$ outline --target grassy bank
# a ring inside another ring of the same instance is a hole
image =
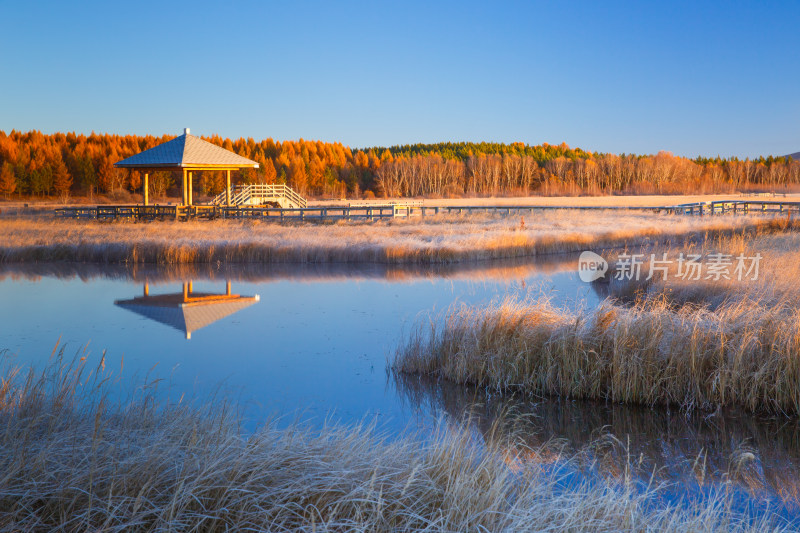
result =
[[[748,248],[748,255],[762,253],[760,279],[753,282],[668,279],[646,283],[620,283],[610,291],[614,297],[593,310],[575,312],[553,307],[549,302],[508,300],[485,308],[458,307],[450,310],[444,317],[419,326],[407,342],[399,348],[394,365],[399,372],[426,374],[456,382],[479,384],[498,391],[517,391],[648,405],[668,405],[708,409],[731,406],[751,411],[800,414],[800,315],[796,312],[800,296],[796,283],[800,259],[800,237],[791,233],[752,237],[742,235],[706,241],[695,250],[704,255],[716,251],[732,253]]]
[[[144,224],[46,219],[4,218],[0,224],[0,262],[56,262],[60,261],[137,264],[142,263],[172,264],[191,263],[372,262],[392,264],[420,264],[521,257],[647,243],[673,243],[737,230],[763,228],[778,223],[772,218],[723,216],[715,217],[698,217],[635,212],[605,211],[547,211],[524,217],[507,217],[484,215],[451,215],[419,219],[380,221],[373,223],[346,222],[322,225],[313,223],[285,225],[255,221],[167,222]]]
[[[57,358],[42,374],[12,375],[6,371],[0,393],[0,428],[0,528],[7,530],[211,530],[500,531],[544,530],[563,531],[751,531],[780,530],[773,516],[745,520],[735,513],[723,492],[696,503],[653,500],[653,487],[641,491],[626,483],[568,481],[545,464],[520,458],[536,455],[521,449],[515,457],[498,445],[478,446],[467,432],[445,432],[425,441],[411,437],[389,440],[367,427],[329,427],[316,432],[295,425],[285,430],[269,425],[252,435],[243,435],[233,411],[222,406],[199,408],[184,403],[159,405],[150,386],[141,387],[126,401],[110,400],[111,382],[100,369],[88,369],[80,361],[68,366]]]
[[[474,383],[500,391],[516,391],[649,405],[666,405],[710,409],[720,406],[735,406],[750,410],[800,414],[800,316],[790,308],[736,305],[712,311],[688,308],[676,311],[666,303],[654,301],[630,307],[618,307],[607,303],[592,311],[576,313],[553,307],[546,301],[508,301],[486,308],[459,308],[451,311],[443,321],[419,328],[399,350],[394,367],[401,372],[427,374],[461,383]]]

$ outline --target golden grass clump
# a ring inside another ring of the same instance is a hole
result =
[[[123,400],[113,400],[111,382],[99,368],[92,372],[82,360],[67,364],[58,355],[43,372],[22,374],[6,373],[0,389],[0,472],[0,529],[11,531],[87,530],[96,531],[190,530],[347,531],[749,531],[782,530],[776,518],[768,513],[748,518],[734,512],[724,491],[698,502],[654,503],[652,488],[639,489],[626,483],[571,481],[534,462],[521,462],[494,445],[479,446],[467,431],[442,431],[428,440],[405,436],[391,440],[369,427],[329,426],[317,431],[295,425],[282,429],[272,422],[253,434],[242,433],[238,417],[223,405],[201,408],[184,403],[158,402],[153,386],[144,386]]]
[[[776,221],[775,231],[735,232],[729,235],[718,235],[711,239],[697,242],[671,250],[667,254],[672,266],[665,280],[661,274],[656,274],[651,281],[622,281],[612,280],[605,289],[611,297],[625,303],[646,299],[664,299],[676,308],[689,305],[704,307],[714,310],[728,304],[743,304],[760,307],[782,307],[787,309],[800,307],[800,289],[797,282],[800,277],[800,233],[793,231],[793,223],[785,219]],[[743,276],[741,281],[732,272],[729,279],[708,280],[703,275],[699,280],[677,277],[677,260],[678,253],[699,255],[705,263],[712,254],[723,254],[731,258],[739,256],[750,257],[761,256],[758,265],[758,275]],[[654,254],[660,260],[664,251]],[[647,262],[641,271],[647,273]]]
[[[761,306],[748,301],[721,306],[714,311],[689,305],[676,310],[664,299],[651,298],[625,308],[606,301],[594,310],[575,312],[555,307],[545,300],[529,301],[508,300],[485,308],[456,307],[441,317],[417,328],[408,341],[399,348],[393,365],[397,371],[430,375],[460,383],[474,383],[499,391],[515,391],[648,405],[674,405],[689,409],[735,406],[751,411],[800,414],[800,317],[793,306]]]
[[[687,409],[735,406],[753,412],[800,414],[800,290],[800,234],[795,233],[792,219],[776,219],[760,230],[732,232],[668,250],[668,256],[674,261],[679,252],[707,257],[712,253],[761,255],[758,279],[677,279],[674,267],[665,279],[644,280],[646,265],[641,280],[615,281],[596,287],[610,296],[597,309],[577,312],[554,307],[546,300],[508,300],[483,308],[455,307],[428,325],[421,324],[398,350],[394,364],[396,371],[429,375],[462,383],[472,383],[503,391],[517,390],[531,393],[649,405],[676,405]]]

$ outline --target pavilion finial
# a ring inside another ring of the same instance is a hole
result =
[[[184,128],[184,134],[186,135],[190,134],[190,128]]]

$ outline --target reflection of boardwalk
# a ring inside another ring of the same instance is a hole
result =
[[[145,283],[142,296],[127,300],[115,300],[115,305],[136,313],[147,318],[164,324],[184,332],[188,340],[193,332],[249,306],[259,301],[259,296],[243,296],[231,293],[231,284],[227,281],[225,294],[203,293],[194,293],[191,281],[183,284],[183,292],[155,295],[149,295],[149,285]]]

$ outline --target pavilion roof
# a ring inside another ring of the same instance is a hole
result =
[[[258,168],[259,164],[253,161],[190,134],[187,127],[184,134],[176,138],[118,162],[114,166],[120,168],[186,168],[209,167],[230,168]]]

